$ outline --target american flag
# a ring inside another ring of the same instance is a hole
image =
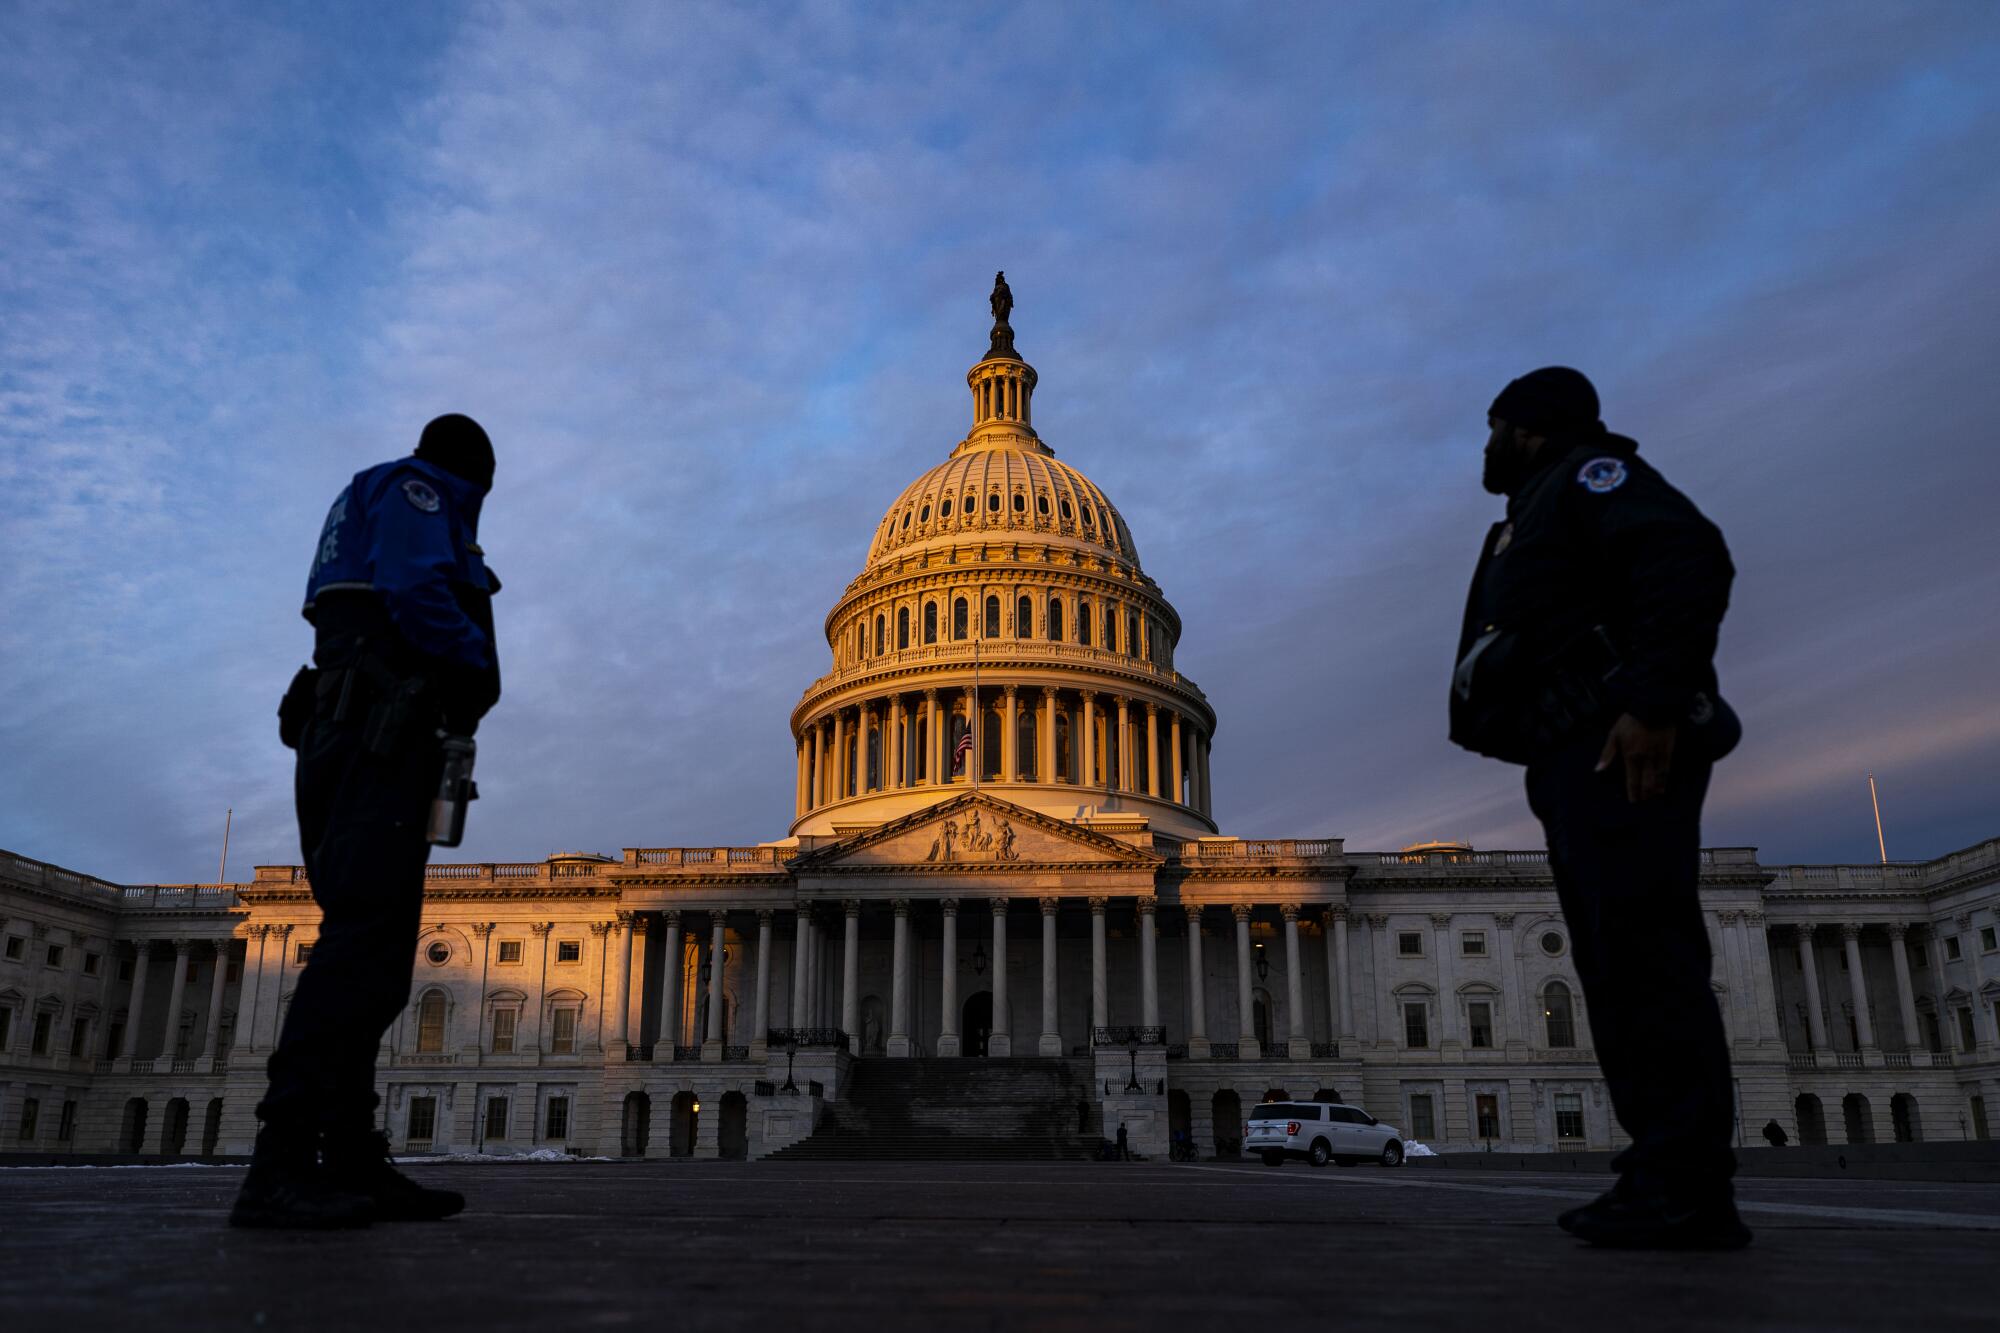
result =
[[[964,768],[966,758],[973,746],[973,736],[969,728],[961,737],[955,748],[953,758],[953,772],[957,773]]]

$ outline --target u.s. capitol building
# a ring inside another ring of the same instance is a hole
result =
[[[1260,1099],[1330,1097],[1359,1103],[1433,1148],[1605,1148],[1619,1144],[1544,853],[1443,845],[1355,853],[1336,839],[1242,840],[1213,822],[1215,706],[1174,664],[1182,626],[1115,506],[1033,429],[1036,371],[1017,355],[997,297],[993,345],[968,374],[973,426],[944,461],[903,488],[875,528],[864,565],[825,620],[833,661],[793,709],[797,800],[789,835],[752,847],[638,847],[529,862],[431,865],[410,1007],[383,1044],[384,1116],[396,1150],[702,1156],[885,1150],[884,1138],[1067,1151],[1124,1127],[1138,1152],[1165,1156],[1172,1133],[1205,1154],[1234,1151],[1244,1111]],[[0,853],[0,1152],[247,1152],[266,1061],[318,922],[302,867],[262,865],[248,884],[126,886]],[[2000,838],[1926,863],[1770,867],[1746,847],[1703,852],[1702,890],[1745,1135],[1774,1119],[1806,1143],[1988,1137],[2000,1088]]]

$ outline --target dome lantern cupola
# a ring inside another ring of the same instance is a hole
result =
[[[997,274],[990,302],[994,320],[987,354],[967,372],[967,382],[973,396],[974,414],[973,430],[962,448],[1024,448],[1039,452],[1049,452],[1040,444],[1032,425],[1031,401],[1038,373],[1017,354],[1009,318],[1014,302],[1003,271]]]

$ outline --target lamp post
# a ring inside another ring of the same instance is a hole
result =
[[[790,1030],[787,1053],[788,1059],[787,1079],[782,1087],[781,1091],[790,1094],[796,1094],[799,1090],[794,1080],[793,1070],[798,1041],[798,1029],[795,1027]]]

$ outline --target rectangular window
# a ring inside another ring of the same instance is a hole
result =
[[[547,1106],[546,1125],[544,1139],[552,1141],[566,1140],[568,1134],[569,1112],[569,1098],[565,1096],[550,1097]]]
[[[309,943],[300,942],[295,948],[295,963],[304,965],[308,960],[313,946]]]
[[[1427,1009],[1424,1003],[1407,1003],[1403,1005],[1407,1047],[1415,1049],[1428,1047]]]
[[[1416,1140],[1425,1141],[1434,1138],[1436,1133],[1433,1097],[1429,1094],[1411,1094],[1410,1101],[1411,1134]]]
[[[1500,1138],[1500,1124],[1497,1106],[1497,1094],[1477,1094],[1475,1098],[1475,1112],[1476,1130],[1478,1137],[1489,1140]]]
[[[1976,1039],[1972,1010],[1968,1007],[1961,1007],[1956,1010],[1962,1052],[1970,1052],[1976,1047]]]
[[[1996,942],[1996,927],[1989,926],[1981,928],[1980,933],[1981,948],[1983,952],[1994,952],[1996,947],[2000,947],[2000,942]]]
[[[485,1138],[489,1140],[504,1140],[507,1136],[509,1101],[504,1097],[492,1097],[487,1100],[485,1118]]]
[[[1423,953],[1423,936],[1421,931],[1398,932],[1397,940],[1399,957],[1420,957]]]
[[[1946,961],[1958,961],[1961,957],[1961,947],[1959,939],[1955,936],[1948,936],[1944,938],[1945,952]]]
[[[49,1053],[54,1015],[46,1012],[35,1015],[31,1044],[31,1053],[37,1055],[45,1055]]]
[[[421,1053],[442,1053],[446,1012],[442,996],[433,991],[420,1003],[418,1011],[417,1051]]]
[[[48,945],[46,956],[46,966],[53,968],[61,968],[65,954],[63,946],[57,945]],[[1990,940],[1991,931],[1987,932]]]
[[[1922,1018],[1927,1048],[1931,1053],[1942,1053],[1944,1049],[1938,1017],[1935,1013],[1924,1013]]]
[[[551,1027],[551,1053],[574,1053],[577,1012],[574,1008],[562,1008],[553,1011]]]
[[[65,1100],[60,1109],[57,1136],[57,1142],[72,1142],[74,1137],[77,1103],[73,1100]]]
[[[122,1022],[113,1022],[108,1030],[106,1048],[107,1056],[117,1056],[123,1053],[122,1046],[125,1027]]]
[[[10,1008],[0,1008],[0,1052],[4,1052],[8,1048],[14,1011]]]
[[[563,940],[557,942],[556,962],[561,963],[572,963],[579,962],[581,957],[581,940]]]
[[[511,1053],[514,1049],[514,1044],[518,1014],[518,1010],[507,1008],[495,1010],[493,1018],[492,1051],[496,1053]]]
[[[87,1039],[89,1024],[87,1019],[79,1018],[73,1021],[69,1053],[70,1057],[80,1057],[84,1055]]]
[[[32,1142],[36,1137],[39,1109],[39,1099],[32,1097],[24,1098],[19,1129],[19,1138],[22,1143]]]
[[[5,957],[10,960],[19,960],[23,958],[25,946],[24,938],[20,936],[10,936],[6,938],[5,949]]]
[[[1471,1048],[1487,1049],[1492,1047],[1492,1012],[1490,1002],[1473,1002],[1468,1005],[1468,1016]]]
[[[83,959],[82,970],[85,976],[98,976],[100,968],[100,955],[92,952],[86,952]]]
[[[519,940],[504,940],[499,943],[497,961],[501,964],[520,964],[523,959],[523,942]]]
[[[1560,1140],[1583,1140],[1585,1136],[1581,1093],[1557,1093],[1554,1098],[1555,1114],[1555,1135]]]
[[[409,1111],[407,1137],[408,1142],[428,1144],[433,1140],[435,1132],[436,1110],[436,1098],[432,1096],[418,1096],[411,1099]]]
[[[1461,934],[1461,948],[1463,956],[1474,957],[1487,956],[1485,931],[1468,931]]]

